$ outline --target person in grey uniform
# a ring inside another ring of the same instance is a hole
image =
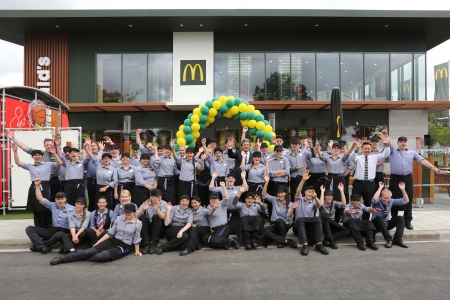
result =
[[[130,164],[133,166],[139,166],[140,164],[140,160],[139,151],[140,145],[136,143],[133,143],[131,147],[132,153],[131,151],[130,160]],[[122,155],[123,157],[123,154]]]
[[[268,144],[264,142],[262,143],[260,148],[261,152],[261,163],[264,165],[266,165],[268,158],[269,160],[272,156],[274,154],[269,151],[268,150]]]
[[[164,252],[169,252],[174,250],[178,248],[181,249],[180,253],[186,249],[188,245],[187,246],[189,235],[189,229],[191,228],[193,221],[193,213],[191,208],[189,208],[189,195],[185,194],[181,196],[179,205],[174,206],[169,202],[166,207],[167,211],[164,223],[167,227],[166,234],[168,241],[167,243],[158,245],[156,250],[156,254],[160,255]]]
[[[119,195],[122,190],[126,190],[130,191],[132,197],[135,201],[134,193],[135,185],[135,166],[131,165],[130,160],[130,154],[127,152],[123,152],[121,159],[121,165],[117,168],[116,168],[118,183],[114,188],[114,197],[115,201],[119,199]]]
[[[264,175],[266,168],[261,162],[261,152],[257,151],[253,152],[251,164],[245,165],[245,155],[241,162],[241,170],[245,170],[247,173],[248,180],[247,178],[248,191],[255,193],[260,196],[261,196],[264,183]]]
[[[158,181],[158,186],[163,195],[163,199],[168,202],[175,203],[177,202],[176,197],[176,189],[174,176],[180,174],[177,168],[175,159],[170,156],[172,150],[170,145],[168,144],[163,147],[163,155],[159,156],[157,151],[154,155],[152,162],[157,175]]]
[[[140,236],[140,232],[143,224],[135,216],[135,206],[132,204],[126,204],[124,210],[124,215],[117,218],[112,227],[93,247],[77,252],[70,253],[65,257],[56,257],[50,261],[50,265],[55,265],[83,260],[94,262],[99,262],[112,261],[123,258],[134,250],[135,252],[135,256],[142,256],[142,254],[139,250]]]
[[[34,150],[30,152],[34,163],[22,163],[18,155],[18,147],[15,143],[11,143],[11,148],[14,153],[14,161],[17,166],[29,171],[31,180],[32,182],[29,188],[26,209],[33,212],[34,224],[36,227],[47,228],[52,222],[52,216],[50,212],[37,201],[35,191],[36,187],[34,183],[37,178],[41,178],[39,188],[47,199],[51,197],[50,182],[51,170],[63,163],[57,155],[55,147],[48,148],[49,153],[53,153],[57,162],[43,161],[43,152],[39,150]]]
[[[136,167],[133,167],[134,171],[135,180],[135,184],[133,196],[133,202],[140,206],[146,200],[150,199],[150,192],[158,187],[158,183],[157,176],[154,168],[150,161],[150,157],[148,153],[143,153],[140,158],[140,165]]]
[[[59,165],[60,171],[59,177],[60,183],[60,190],[63,191],[64,191],[65,186],[66,182],[65,175],[65,168],[62,164],[60,167]],[[63,148],[63,153],[62,153],[65,157],[65,158],[69,160],[69,155],[70,149],[73,147],[65,146]]]
[[[294,195],[297,189],[297,188],[301,181],[303,174],[306,170],[307,164],[307,160],[312,157],[311,150],[310,148],[306,148],[305,150],[301,147],[299,147],[299,142],[296,138],[291,141],[291,150],[286,156],[289,161],[290,173],[289,172],[290,178],[289,186],[290,188],[290,195]],[[307,147],[307,143],[306,136],[301,136],[301,141],[303,142],[303,146]]]
[[[312,157],[307,160],[307,168],[309,171],[310,177],[308,180],[307,185],[314,185],[316,194],[320,194],[320,186],[322,185],[326,186],[327,181],[326,174],[326,163],[316,156],[317,157]]]
[[[75,245],[78,245],[85,241],[87,237],[86,235],[86,231],[89,227],[90,219],[90,212],[86,210],[86,203],[84,198],[81,197],[75,200],[75,211],[71,212],[68,217],[69,225],[70,229],[70,233],[66,234],[62,236],[63,247],[58,251],[62,254],[76,251],[75,250]]]
[[[188,244],[185,250],[180,251],[180,256],[184,256],[202,248],[202,237],[210,233],[210,229],[209,222],[206,216],[208,212],[206,208],[201,205],[202,201],[198,195],[194,195],[191,199],[191,204],[193,216],[193,221],[192,226],[189,233]]]
[[[208,245],[213,248],[223,248],[227,250],[229,249],[229,246],[234,246],[235,249],[239,249],[239,244],[237,240],[233,238],[230,239],[228,238],[230,230],[227,224],[227,210],[229,199],[228,193],[224,183],[222,181],[220,184],[222,189],[223,199],[219,201],[219,195],[214,192],[210,194],[210,205],[208,205],[206,215],[208,219],[210,226],[210,233],[202,237],[202,243]]]
[[[194,152],[194,148],[190,147],[186,149],[186,157],[183,158],[175,156],[176,163],[180,171],[179,178],[179,183],[178,190],[181,195],[189,195],[188,202],[190,197],[198,194],[197,189],[197,179],[196,172],[197,170],[201,171],[204,169],[206,154],[202,153],[200,156],[200,163],[195,161]],[[199,151],[203,151],[202,149]]]
[[[289,182],[290,166],[289,161],[283,154],[283,149],[281,145],[276,145],[274,148],[274,153],[273,157],[266,161],[266,172],[271,178],[268,187],[268,194],[274,195],[277,193],[278,187],[283,186],[288,193],[289,189]],[[270,202],[268,202],[268,212],[270,216],[272,213],[272,206]],[[289,198],[289,194],[287,197]]]
[[[65,184],[64,191],[68,197],[67,202],[72,205],[76,205],[75,204],[76,199],[81,197],[84,198],[85,196],[84,182],[85,170],[85,159],[79,159],[79,149],[75,148],[70,148],[69,153],[69,159],[63,154],[61,155],[60,144],[56,144],[57,152],[61,158],[65,173]]]
[[[226,175],[227,176],[230,172],[230,167],[228,161],[224,160],[223,157],[223,153],[222,149],[218,148],[215,148],[213,154],[214,152],[214,157],[209,154],[208,154],[206,158],[206,162],[209,164],[209,168],[211,173],[211,176],[214,176],[214,173],[217,172],[217,174],[214,179],[213,184],[213,186],[218,187],[219,187],[221,181],[225,182]]]
[[[114,222],[117,217],[123,215],[125,205],[130,203],[134,205],[137,211],[138,209],[138,208],[136,204],[131,202],[132,199],[131,194],[128,190],[122,190],[119,196],[119,201],[121,202],[117,204],[114,209],[113,212],[111,220],[111,222]],[[106,199],[106,197],[104,196],[100,196],[102,197]]]
[[[253,192],[247,192],[245,195],[245,203],[239,202],[240,196],[245,192],[246,188],[245,186],[241,186],[239,191],[233,199],[231,207],[233,209],[237,209],[240,215],[239,228],[237,232],[238,239],[243,242],[246,250],[256,249],[258,246],[259,238],[263,231],[264,227],[264,219],[260,215],[261,213],[266,211],[266,207],[264,203],[261,202],[261,198]]]
[[[40,252],[47,255],[52,249],[52,245],[60,241],[63,235],[70,232],[69,227],[68,215],[76,209],[72,206],[66,203],[66,196],[64,192],[58,192],[56,195],[55,202],[50,202],[48,199],[44,198],[39,187],[41,184],[41,178],[36,178],[34,182],[35,186],[35,198],[40,204],[51,212],[52,216],[52,224],[47,228],[42,228],[35,226],[28,226],[25,231],[28,237],[29,237],[33,245],[29,248],[33,252]]]
[[[375,192],[378,188],[378,184],[379,182],[383,182],[384,183],[385,176],[384,171],[384,165],[385,159],[380,159],[377,164],[376,169],[376,174],[374,182],[375,188]],[[379,144],[380,138],[376,135],[374,135],[370,140],[371,149],[371,153],[375,154],[379,154],[381,152],[379,149]]]
[[[108,150],[111,155],[111,161],[110,163],[112,167],[116,168],[120,167],[121,163],[121,157],[119,147],[115,144],[112,141],[109,137],[105,136],[104,139],[108,142],[110,143],[109,148],[109,150]]]

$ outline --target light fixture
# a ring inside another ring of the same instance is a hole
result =
[[[245,27],[249,25],[245,24],[244,24]]]
[[[219,73],[221,74],[224,73],[220,71]]]
[[[318,78],[321,79],[321,77]]]
[[[129,27],[133,27],[134,26],[130,24]]]
[[[59,25],[55,25],[56,28],[59,28]]]
[[[181,24],[180,23],[180,27],[183,27],[185,25]]]
[[[344,62],[339,63],[342,65],[343,63]]]
[[[390,25],[385,25],[385,29],[386,28]]]
[[[375,63],[374,65],[376,66],[378,64]]]
[[[199,24],[200,27],[204,26],[202,25],[204,24]]]
[[[308,62],[304,62],[307,64],[308,64]]]
[[[347,72],[346,70],[345,72]]]
[[[317,27],[320,25],[318,24],[314,25]]]
[[[272,63],[272,60],[268,61],[271,63]]]

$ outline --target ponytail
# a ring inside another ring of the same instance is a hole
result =
[[[83,212],[82,223],[83,225],[86,215],[86,207],[84,207]]]

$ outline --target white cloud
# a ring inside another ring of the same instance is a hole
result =
[[[24,83],[24,53],[23,46],[21,46],[4,41],[0,40],[0,86],[5,86],[18,85],[22,86]]]

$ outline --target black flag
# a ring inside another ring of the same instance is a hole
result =
[[[341,139],[343,134],[343,115],[340,90],[338,88],[334,88],[332,91],[331,96],[331,107],[330,111],[331,115],[331,122],[330,127],[331,139],[334,140]]]

